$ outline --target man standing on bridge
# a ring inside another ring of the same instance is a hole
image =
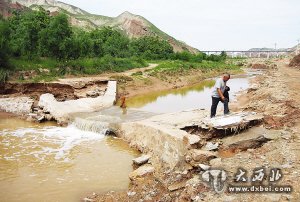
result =
[[[229,95],[227,93],[230,89],[226,86],[226,82],[230,79],[230,74],[226,73],[220,78],[218,79],[217,80],[214,87],[213,86],[212,96],[212,100],[211,113],[210,117],[212,118],[215,117],[217,108],[219,101],[223,102],[224,106],[224,115],[229,114],[229,109],[228,105],[229,99]],[[225,97],[224,94],[227,94],[228,96]]]

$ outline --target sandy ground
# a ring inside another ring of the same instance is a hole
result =
[[[85,200],[98,201],[202,201],[261,201],[265,202],[270,201],[300,201],[300,186],[298,182],[300,175],[300,140],[299,136],[300,132],[300,96],[299,92],[300,84],[300,71],[287,66],[288,60],[282,60],[276,61],[277,67],[275,66],[270,69],[266,69],[264,74],[255,78],[252,82],[252,86],[249,90],[238,97],[238,107],[234,106],[236,110],[255,111],[263,114],[265,118],[263,124],[247,132],[238,134],[236,137],[241,139],[243,135],[259,135],[264,130],[268,130],[268,132],[273,138],[261,147],[257,148],[250,148],[243,152],[234,153],[229,155],[224,155],[216,161],[210,161],[212,167],[224,169],[228,175],[228,180],[232,180],[240,167],[244,169],[250,174],[256,169],[262,167],[269,172],[271,168],[276,168],[281,169],[282,178],[274,185],[292,186],[293,192],[288,194],[286,193],[228,193],[228,191],[218,194],[213,191],[205,184],[197,178],[199,180],[190,180],[188,184],[185,181],[199,175],[199,171],[195,170],[185,173],[178,173],[175,179],[186,184],[172,193],[157,179],[151,175],[131,183],[127,191],[119,192],[111,192],[103,194],[95,194],[90,196]],[[264,180],[263,185],[267,185]],[[233,141],[236,139],[231,137]],[[264,179],[267,180],[267,175]]]

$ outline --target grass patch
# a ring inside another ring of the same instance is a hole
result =
[[[9,62],[12,67],[17,71],[22,71],[37,70],[41,68],[44,69],[52,69],[56,68],[59,64],[59,63],[57,60],[49,58],[36,58],[32,59],[20,58],[10,58]]]
[[[2,69],[0,69],[0,84],[2,82],[6,82],[8,79],[10,72],[10,71]]]
[[[67,74],[72,75],[88,75],[99,74],[107,72],[121,72],[136,68],[144,67],[148,65],[146,61],[142,59],[137,57],[125,58],[116,58],[109,56],[105,56],[101,58],[82,58],[74,60],[64,61],[59,61],[54,59],[48,58],[38,58],[30,60],[25,58],[11,58],[9,62],[12,67],[11,72],[19,72],[16,79],[21,82],[27,82],[52,81],[58,78],[62,77]],[[21,73],[25,71],[30,71],[33,76],[28,79],[24,79],[24,77]],[[0,72],[0,76],[7,79],[8,75],[3,73],[5,72]]]
[[[240,68],[238,65],[231,63],[220,62],[206,61],[202,61],[201,63],[191,62],[186,62],[178,60],[168,60],[166,61],[161,61],[157,67],[153,68],[150,72],[150,74],[155,76],[155,75],[163,73],[170,75],[171,74],[176,75],[177,73],[182,74],[189,71],[190,70],[200,70],[204,72],[215,71],[213,70],[220,71],[233,71],[240,70]]]

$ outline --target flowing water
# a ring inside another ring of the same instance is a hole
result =
[[[54,123],[38,124],[31,123],[15,118],[10,118],[0,117],[0,201],[79,201],[89,193],[93,192],[102,192],[112,190],[122,190],[127,188],[129,183],[128,174],[132,169],[131,160],[140,154],[134,150],[129,148],[128,144],[118,138],[110,137],[106,137],[100,133],[84,131],[80,130],[73,125],[66,127],[58,127]]]
[[[128,110],[122,110],[118,107],[113,107],[100,112],[77,114],[73,123],[67,127],[60,127],[50,122],[42,124],[31,123],[16,118],[0,115],[0,201],[78,201],[91,192],[103,192],[111,190],[122,190],[127,188],[129,183],[128,175],[132,168],[132,159],[140,155],[137,151],[129,148],[128,144],[117,138],[104,136],[110,123],[143,119],[160,113],[173,112],[196,108],[209,108],[211,103],[210,92],[216,80],[206,80],[196,85],[179,89],[155,92],[127,99]],[[249,88],[248,77],[236,78],[229,80],[228,84],[231,88],[230,94],[232,100],[237,92]]]

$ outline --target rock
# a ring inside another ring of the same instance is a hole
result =
[[[248,149],[252,148],[256,148],[260,147],[265,143],[271,140],[263,135],[261,135],[257,137],[256,138],[244,140],[236,142],[227,146],[227,149],[234,150],[246,151]]]
[[[150,155],[143,155],[137,158],[133,159],[133,162],[137,165],[142,165],[148,162],[151,157]]]
[[[32,112],[32,108],[33,106],[34,100],[29,97],[15,97],[13,98],[0,98],[0,110],[7,112],[13,113],[19,115],[24,115],[28,114]]]
[[[39,122],[43,122],[45,120],[45,116],[43,115],[38,117],[37,118],[38,123]]]
[[[200,139],[201,138],[197,135],[189,135],[187,136],[189,144],[191,145],[199,143]]]
[[[185,161],[188,163],[191,162],[192,158],[190,155],[186,155],[185,157]]]
[[[145,165],[143,166],[142,166],[135,170],[129,174],[129,178],[132,180],[136,180],[134,179],[139,178],[145,176],[149,174],[152,174],[154,171],[155,170],[154,167],[153,167],[149,165]]]
[[[95,98],[95,97],[99,96],[99,93],[95,91],[88,91],[87,93],[86,91],[86,96],[89,97]]]
[[[133,196],[137,193],[133,191],[134,192],[128,191],[127,194],[129,196]]]
[[[81,89],[85,87],[87,85],[85,83],[81,81],[77,81],[77,82],[72,83],[72,86],[76,89]]]
[[[184,188],[186,184],[187,181],[185,180],[186,181],[177,182],[169,186],[168,185],[168,190],[171,191],[173,191]]]
[[[206,150],[208,151],[217,150],[219,146],[219,143],[216,143],[208,142],[205,147]]]
[[[209,169],[211,167],[209,165],[201,164],[199,164],[199,167],[203,170],[205,171]]]
[[[214,152],[202,150],[197,149],[193,149],[189,151],[191,157],[194,161],[199,162],[206,162],[216,157],[216,154]]]

